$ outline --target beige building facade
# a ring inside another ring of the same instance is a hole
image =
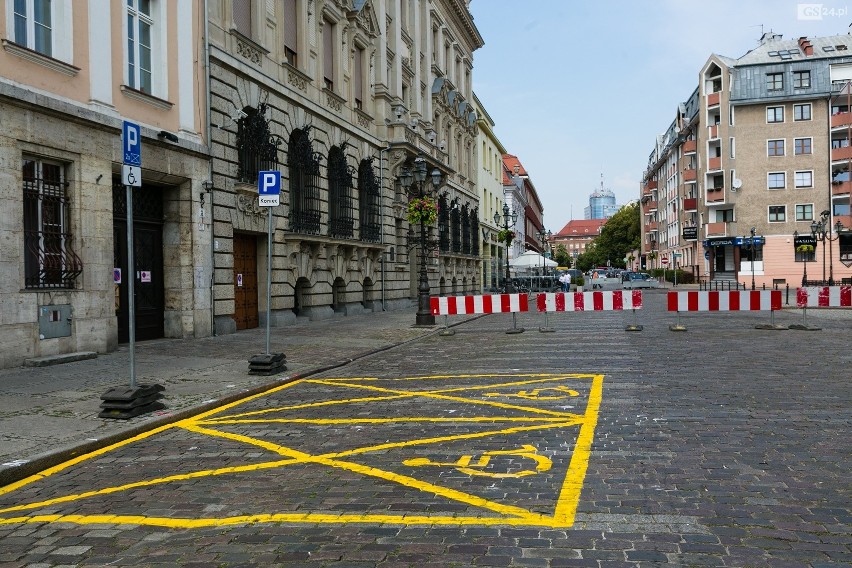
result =
[[[202,181],[208,179],[208,157],[203,112],[206,96],[202,52],[203,10],[201,1],[141,2],[7,0],[0,2],[0,170],[2,265],[0,284],[0,367],[18,366],[29,359],[80,352],[108,352],[129,335],[127,280],[134,277],[137,297],[137,338],[206,336],[211,333],[209,208],[205,214]],[[141,138],[141,186],[133,189],[136,273],[127,269],[127,192],[121,184],[122,148],[121,134],[124,120],[139,125]]]

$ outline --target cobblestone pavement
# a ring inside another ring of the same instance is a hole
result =
[[[455,336],[432,334],[233,404],[148,432],[0,490],[0,563],[4,566],[333,566],[348,567],[545,566],[852,566],[852,500],[850,496],[850,365],[852,358],[852,320],[848,312],[811,310],[807,320],[821,331],[765,331],[753,326],[770,322],[768,313],[682,314],[680,321],[689,331],[672,333],[662,291],[645,293],[645,307],[636,317],[644,332],[623,331],[634,319],[631,313],[601,312],[558,314],[548,318],[554,333],[539,333],[543,316],[525,313],[517,318],[523,334],[505,334],[513,318],[496,315],[473,319],[455,327]],[[776,324],[800,323],[800,311],[776,313]]]

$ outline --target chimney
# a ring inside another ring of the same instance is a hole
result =
[[[807,38],[808,37],[803,36],[798,39],[798,43],[800,48],[806,56],[813,56],[813,47],[811,43]]]

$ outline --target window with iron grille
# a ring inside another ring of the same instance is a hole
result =
[[[441,194],[438,199],[438,222],[439,244],[439,250],[443,252],[449,252],[450,248],[449,229],[449,208],[446,194]]]
[[[288,144],[287,164],[290,176],[289,182],[290,200],[290,229],[296,233],[320,234],[321,208],[320,192],[318,182],[320,170],[320,157],[314,152],[309,138],[307,129],[296,129],[291,134]]]
[[[334,146],[329,150],[328,163],[329,205],[329,221],[328,234],[333,237],[352,238],[354,234],[354,215],[355,211],[352,192],[352,186],[354,171],[347,163],[342,147]]]
[[[460,212],[457,198],[450,203],[451,210],[450,213],[451,243],[452,251],[456,253],[460,253],[462,244],[461,241],[461,225]]]
[[[469,207],[467,203],[461,207],[461,252],[465,254],[471,254],[471,239],[470,228]]]
[[[280,141],[278,137],[271,134],[269,124],[265,116],[267,108],[266,103],[261,103],[256,110],[247,106],[243,111],[246,115],[238,121],[236,146],[238,154],[238,176],[241,182],[248,183],[256,183],[258,178],[258,172],[276,170],[278,169],[278,148]]]
[[[372,157],[360,161],[358,172],[358,185],[360,213],[360,239],[368,242],[381,242],[381,185],[375,174],[372,163]]]
[[[73,250],[68,218],[69,206],[64,165],[60,163],[24,156],[22,172],[23,182],[24,237],[25,241],[25,289],[74,289],[76,277],[82,273],[82,262]]]
[[[478,207],[474,207],[470,212],[470,226],[471,254],[478,257],[480,253],[480,243],[478,213]]]

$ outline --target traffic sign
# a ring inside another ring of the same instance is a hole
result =
[[[669,261],[667,257],[662,257],[660,260],[661,264],[663,265],[667,265]]]
[[[141,169],[135,166],[134,165],[122,165],[122,184],[126,186],[141,187],[142,183],[141,174]]]
[[[281,177],[281,171],[260,171],[258,174],[258,190],[259,196],[258,201],[258,205],[262,207],[267,207],[278,206],[280,203]]]
[[[139,125],[126,120],[123,122],[122,133],[123,164],[141,167],[141,129]]]

